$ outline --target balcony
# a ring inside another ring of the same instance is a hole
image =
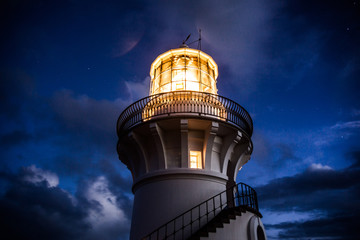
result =
[[[155,120],[160,120],[168,118],[182,117],[208,119],[227,123],[232,125],[251,137],[253,130],[253,125],[252,120],[249,114],[245,109],[235,102],[222,96],[210,93],[193,91],[174,91],[147,96],[137,101],[126,108],[119,117],[117,124],[117,133],[120,136],[126,133],[134,127],[142,123]]]

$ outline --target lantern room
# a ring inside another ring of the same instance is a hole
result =
[[[150,70],[151,83],[150,84],[150,95],[175,91],[192,91],[205,92],[215,94],[217,94],[216,80],[218,75],[218,67],[214,60],[207,54],[199,50],[183,47],[185,48],[172,49],[158,56],[152,64]]]

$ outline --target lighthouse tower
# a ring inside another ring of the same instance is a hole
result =
[[[150,66],[150,95],[130,105],[120,115],[117,124],[118,143],[117,148],[119,158],[131,172],[133,179],[134,202],[130,238],[134,240],[145,239],[266,239],[258,207],[256,192],[248,185],[241,183],[236,184],[236,174],[249,159],[253,148],[251,138],[253,127],[252,121],[247,111],[234,101],[217,94],[218,67],[212,57],[202,51],[183,46],[170,50],[158,56]]]

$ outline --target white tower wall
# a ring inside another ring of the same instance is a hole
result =
[[[214,195],[225,190],[226,182],[222,177],[211,172],[204,172],[197,170],[190,170],[184,169],[184,171],[172,171],[168,172],[160,171],[147,180],[143,185],[135,187],[135,194],[132,226],[131,239],[140,239],[168,221],[181,214],[186,210],[190,209]]]
[[[248,161],[251,147],[251,142],[246,138],[235,128],[230,125],[215,121],[198,119],[173,118],[146,123],[130,132],[119,144],[119,151],[120,157],[128,166],[133,174],[134,182],[133,188],[134,196],[134,206],[132,218],[131,239],[139,239],[176,216],[224,190],[228,187],[229,182],[234,183],[234,178],[239,168]],[[190,150],[201,151],[202,155],[203,169],[189,169],[189,154]],[[126,163],[127,159],[133,160]]]

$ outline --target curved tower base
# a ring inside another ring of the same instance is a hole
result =
[[[170,170],[157,172],[150,177],[143,181],[138,182],[134,187],[134,201],[133,216],[130,239],[140,239],[153,231],[165,223],[211,197],[225,190],[226,183],[226,179],[222,176],[213,172],[187,169],[179,169],[172,171]]]

